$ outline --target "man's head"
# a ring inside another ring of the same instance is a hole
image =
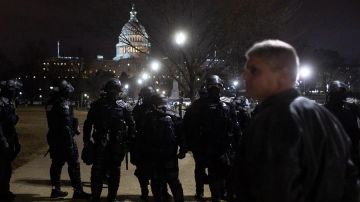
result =
[[[111,78],[113,79],[108,80],[105,84],[102,90],[106,93],[106,97],[111,98],[117,99],[119,98],[122,91],[122,86],[120,80],[115,78]]]
[[[344,83],[336,80],[336,81],[331,82],[331,83],[329,86],[329,91],[327,97],[327,102],[330,102],[334,104],[342,104],[343,100],[344,102],[347,96],[347,85]]]
[[[22,87],[22,83],[16,80],[13,80],[12,79],[5,81],[1,81],[0,84],[0,92],[1,96],[3,96],[7,98],[12,100],[16,98],[19,92]]]
[[[56,82],[55,82],[53,90],[55,96],[59,96],[67,98],[71,95],[70,94],[74,92],[74,88],[71,84],[71,83],[65,80],[61,80]]]
[[[206,78],[205,84],[207,92],[207,95],[210,97],[218,98],[220,96],[220,92],[223,87],[223,82],[219,76],[217,75],[211,75]]]
[[[154,94],[150,97],[151,103],[156,109],[157,109],[161,111],[166,111],[168,107],[167,104],[168,104],[167,101],[166,97],[163,96],[158,94]]]
[[[140,89],[139,98],[143,99],[144,102],[146,102],[150,101],[151,96],[155,95],[156,93],[156,92],[152,86],[145,86]]]
[[[254,44],[246,53],[247,60],[244,73],[244,78],[246,82],[246,89],[249,96],[260,101],[262,101],[271,96],[292,88],[296,81],[298,72],[299,60],[295,49],[289,44],[279,40],[266,40]]]

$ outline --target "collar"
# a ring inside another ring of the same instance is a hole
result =
[[[274,95],[270,97],[265,100],[260,104],[256,107],[254,111],[257,112],[261,111],[269,107],[277,104],[289,102],[293,100],[297,97],[301,95],[300,94],[297,89],[292,88],[279,93]]]

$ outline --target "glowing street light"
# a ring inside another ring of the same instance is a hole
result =
[[[311,76],[312,72],[312,68],[311,67],[307,65],[304,65],[300,67],[300,77],[304,79],[305,79]]]
[[[138,79],[137,82],[140,86],[143,82],[143,80],[142,79]]]
[[[236,86],[234,87],[238,86],[239,82],[237,81],[233,81],[233,86]]]
[[[145,72],[141,75],[141,76],[143,80],[146,80],[150,78],[149,74]]]
[[[160,68],[160,63],[158,61],[154,60],[155,61],[152,61],[150,66],[151,68],[151,70],[155,71],[155,72],[159,70]]]
[[[175,41],[176,44],[180,46],[184,45],[187,39],[187,37],[186,33],[183,32],[183,31],[180,31],[176,32],[174,37]]]
[[[126,83],[124,86],[125,89],[128,89],[129,87],[128,83],[127,85]]]
[[[299,74],[301,81],[302,79],[303,85],[303,92],[305,96],[306,94],[306,84],[305,80],[311,76],[312,72],[312,68],[308,65],[302,65],[300,68],[299,73],[300,71],[300,76]]]

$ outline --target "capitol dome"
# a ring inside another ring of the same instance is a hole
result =
[[[117,60],[140,57],[141,53],[149,53],[150,49],[150,44],[148,40],[148,35],[143,25],[141,25],[136,16],[137,12],[135,10],[134,4],[130,13],[130,18],[128,22],[124,25],[119,36],[119,42],[116,46],[116,56],[112,60]]]

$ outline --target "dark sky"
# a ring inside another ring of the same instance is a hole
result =
[[[112,58],[115,54],[115,44],[117,43],[116,30],[111,31],[105,27],[98,26],[98,22],[107,17],[106,14],[113,16],[113,26],[120,32],[122,25],[129,19],[129,14],[130,4],[128,0],[119,0],[116,6],[113,6],[116,10],[109,8],[109,12],[103,12],[108,8],[102,9],[100,3],[104,1],[88,0],[12,0],[3,0],[0,9],[0,52],[14,60],[24,53],[26,47],[35,43],[42,47],[52,55],[56,56],[56,41],[60,39],[62,46],[62,55],[74,56],[80,53],[93,55],[98,54],[104,55],[107,58]],[[306,0],[291,22],[286,26],[282,32],[282,39],[289,41],[299,41],[316,48],[323,48],[337,50],[343,55],[352,59],[360,59],[360,0],[339,0],[335,1],[327,0]],[[142,16],[140,12],[140,21]]]

